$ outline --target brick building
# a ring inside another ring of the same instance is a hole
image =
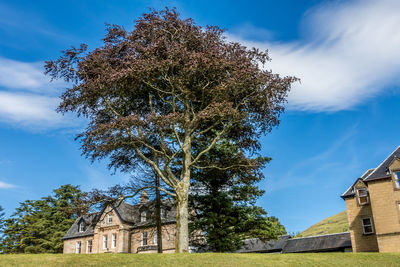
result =
[[[63,253],[153,253],[157,252],[157,246],[156,227],[154,217],[154,203],[148,201],[147,191],[143,191],[140,200],[140,204],[135,205],[131,205],[121,200],[111,205],[106,206],[101,212],[87,214],[78,218],[70,228],[63,238],[64,244]],[[161,209],[162,231],[162,244],[164,253],[168,253],[175,252],[176,219],[176,211],[173,199],[167,199],[162,201]]]
[[[368,252],[373,251],[378,252],[400,252],[400,147],[399,147],[376,168],[367,170],[361,177],[357,179],[351,187],[341,196],[346,202],[349,227],[353,250],[355,252]]]

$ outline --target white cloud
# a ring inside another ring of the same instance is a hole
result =
[[[16,186],[12,184],[10,184],[3,182],[0,181],[0,189],[6,189],[15,188]]]
[[[0,118],[4,121],[12,122],[29,126],[29,125],[40,124],[49,126],[52,125],[60,124],[62,120],[61,116],[54,111],[59,101],[57,98],[32,94],[22,93],[13,93],[0,91]]]
[[[58,97],[60,93],[60,89],[66,88],[67,84],[61,81],[50,83],[49,78],[43,74],[43,62],[27,63],[0,57],[0,86],[3,90],[0,89],[0,121],[17,127],[35,131],[39,131],[57,128],[66,128],[78,125],[78,119],[73,119],[71,115],[63,116],[57,113],[56,109],[60,101]]]
[[[394,0],[361,0],[357,1],[332,2],[319,6],[307,12],[303,22],[305,30],[304,39],[289,43],[255,42],[232,34],[227,37],[240,41],[248,46],[254,46],[264,49],[269,49],[272,61],[267,67],[278,73],[285,75],[293,75],[301,79],[301,83],[295,84],[289,96],[289,108],[297,110],[326,111],[334,111],[352,108],[374,96],[384,93],[386,88],[400,84],[398,77],[400,73],[400,1]]]
[[[45,76],[44,73],[43,62],[39,62],[29,63],[3,58],[0,57],[0,87],[3,87],[14,90],[22,90],[31,91],[39,93],[56,93],[56,87],[66,86],[63,82],[59,81],[54,82],[50,83],[49,77]]]

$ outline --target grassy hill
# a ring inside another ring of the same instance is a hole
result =
[[[337,233],[349,231],[346,211],[344,211],[337,214],[327,218],[316,224],[312,226],[300,233],[299,233],[298,237],[303,237],[319,235]]]
[[[177,266],[181,267],[198,266],[205,267],[209,266],[216,267],[244,267],[249,266],[253,267],[262,266],[349,266],[400,266],[400,253],[321,253],[299,254],[245,254],[223,253],[205,253],[203,254],[164,254],[160,255],[154,254],[94,254],[90,255],[80,254],[81,255],[71,254],[66,255],[58,254],[20,254],[0,255],[0,267],[19,266],[32,266],[36,267],[59,266],[71,266],[75,267],[84,266],[100,266],[108,267],[123,266],[154,267],[158,266],[167,267],[173,267]]]

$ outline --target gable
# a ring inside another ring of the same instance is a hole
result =
[[[366,182],[378,179],[386,178],[390,178],[390,174],[388,174],[388,172],[389,168],[394,160],[400,158],[400,146],[386,158],[371,174],[364,179]]]

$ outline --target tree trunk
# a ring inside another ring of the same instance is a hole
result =
[[[157,236],[157,247],[158,253],[163,253],[162,242],[162,234],[161,223],[162,225],[161,218],[161,203],[159,187],[159,178],[157,174],[155,172],[156,196],[156,212]]]
[[[189,239],[188,216],[188,186],[184,186],[182,189],[181,187],[178,193],[177,191],[176,204],[176,225],[177,229],[176,238],[176,252],[180,253],[185,252],[189,252]],[[187,190],[183,189],[187,187]]]

